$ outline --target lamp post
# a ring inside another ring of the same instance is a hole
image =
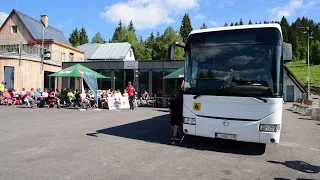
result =
[[[308,74],[306,78],[307,82],[308,89],[308,93],[307,91],[308,95],[307,98],[310,99],[311,92],[310,91],[310,39],[314,38],[312,36],[312,30],[308,27],[298,27],[301,28],[306,29],[306,31],[302,33],[307,34],[307,64]]]
[[[43,67],[44,55],[44,40],[45,30],[48,26],[48,16],[46,15],[41,15],[40,18],[41,16],[41,21],[43,25],[42,28],[42,41],[41,56],[41,72],[43,71]]]
[[[42,29],[42,41],[41,56],[41,73],[43,71],[43,67],[44,53],[44,36],[45,26],[43,26]]]

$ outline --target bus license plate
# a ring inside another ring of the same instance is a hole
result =
[[[233,134],[229,134],[219,133],[215,133],[215,138],[227,139],[232,140],[236,140],[236,138],[237,136]]]

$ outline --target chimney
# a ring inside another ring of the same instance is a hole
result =
[[[49,27],[48,26],[48,16],[46,15],[41,15],[41,21],[45,28]]]

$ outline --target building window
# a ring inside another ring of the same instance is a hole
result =
[[[126,86],[124,80],[125,79],[124,76],[124,70],[122,69],[118,69],[120,70],[114,70],[115,76],[115,87],[113,88],[118,89],[120,89],[121,91],[125,90],[123,89],[127,87],[124,86]]]
[[[10,90],[14,88],[14,67],[10,66],[4,66],[4,80],[7,84],[6,83],[6,88]]]
[[[11,26],[11,31],[12,35],[13,33],[17,33],[18,31],[18,26]]]
[[[61,53],[61,62],[65,62],[65,53]]]
[[[49,75],[54,73],[55,72],[44,71],[44,88],[48,89],[48,88],[52,89],[55,88],[55,80],[54,78],[49,76]]]
[[[163,93],[163,69],[153,69],[152,72],[152,96],[162,97]]]
[[[170,96],[175,96],[175,94],[181,85],[181,84],[183,80],[184,79],[164,79],[164,83],[165,85],[164,90],[164,94]],[[165,76],[177,70],[178,69],[165,69],[164,72],[164,76]]]
[[[73,53],[69,53],[69,61],[72,62],[74,61],[74,54]]]
[[[149,89],[149,70],[139,70],[139,94],[143,93],[145,91],[149,92],[150,94]]]
[[[105,79],[100,79],[100,84],[99,89],[104,90],[112,89],[111,88],[111,71],[109,70],[102,70],[98,71],[98,72],[107,77],[109,78]]]
[[[132,57],[132,51],[130,49],[130,57]]]

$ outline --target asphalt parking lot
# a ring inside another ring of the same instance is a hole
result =
[[[99,179],[103,180],[110,179],[163,179],[167,180],[190,179],[230,180],[234,179],[271,180],[285,180],[320,179],[320,121],[314,121],[286,110],[291,105],[286,103],[283,118],[283,124],[280,145],[269,145],[264,153],[259,151],[255,144],[225,141],[210,139],[187,137],[181,146],[170,145],[171,130],[169,126],[168,110],[164,109],[144,108],[139,108],[134,111],[127,110],[111,111],[106,110],[98,111],[89,110],[85,111],[66,109],[29,109],[0,106],[0,180],[32,180],[41,179],[45,180],[68,179]]]

